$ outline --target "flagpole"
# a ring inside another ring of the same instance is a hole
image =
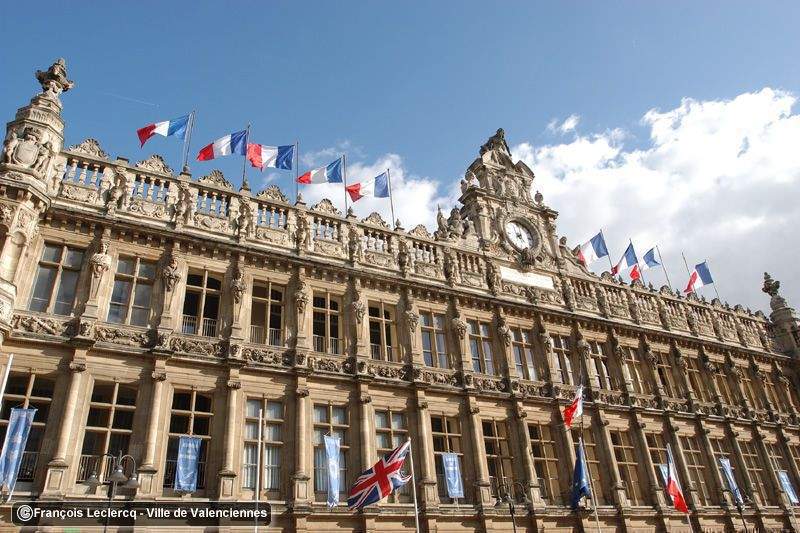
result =
[[[685,257],[685,255],[682,250],[681,255],[682,255],[685,266],[687,273],[687,274],[691,279],[691,272],[688,267],[688,263]],[[692,293],[693,291],[696,295],[696,291],[693,286],[693,288]]]
[[[393,201],[392,189],[391,185],[390,172],[389,168],[387,168],[387,179],[388,187],[389,191],[390,205],[392,216],[392,221],[390,225],[393,229],[396,225],[396,222]]]
[[[345,217],[347,215],[348,209],[348,204],[347,181],[347,171],[346,158],[346,154],[342,154],[343,168],[344,192]]]
[[[195,116],[196,111],[194,109],[190,114],[188,127],[186,136],[184,140],[184,144],[182,168],[182,172],[188,172],[188,159],[190,147],[191,137],[192,131],[194,126]]]
[[[656,251],[657,251],[662,268],[663,272],[664,272],[667,283],[670,288],[670,290],[673,290],[665,265],[665,264],[661,255],[658,245],[656,245]]]
[[[243,161],[242,182],[241,189],[249,191],[250,187],[246,177],[247,161],[248,163],[247,152],[247,146],[249,139],[249,135],[251,126],[249,122],[246,130],[245,141],[245,156]]]
[[[712,284],[714,288],[717,299],[720,299],[720,296],[716,286],[716,282],[714,281]],[[707,267],[708,267],[708,260],[706,259],[703,261],[705,262]],[[710,269],[709,270],[710,272]]]
[[[409,456],[411,468],[412,484],[412,490],[414,506],[415,514],[415,529],[416,533],[419,533],[420,529],[419,524],[418,508],[416,486],[414,465],[412,448],[411,441],[410,437],[408,438],[409,446]]]
[[[597,500],[595,491],[593,485],[592,477],[584,451],[583,445],[584,425],[584,410],[582,407],[581,411],[580,424],[579,453],[583,453],[583,460],[586,470],[592,496],[592,501],[593,511],[597,527],[598,533],[602,533],[601,526],[597,509]],[[580,366],[581,375],[584,367]],[[581,403],[583,400],[581,397]]]
[[[263,409],[259,408],[259,414],[258,421],[259,419],[258,432],[257,470],[256,481],[256,488],[254,496],[255,502],[254,532],[258,533],[258,511],[260,496],[262,468],[262,443]]]
[[[299,193],[299,181],[298,183],[299,176],[299,140],[296,140],[295,145],[295,176],[296,174],[295,181],[295,203],[297,202],[297,198]]]
[[[611,271],[613,271],[614,266],[612,262],[610,252],[608,249],[607,243],[602,229],[601,227],[600,233],[606,246],[607,250],[607,256],[609,263]]]

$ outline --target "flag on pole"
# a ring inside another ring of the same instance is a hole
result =
[[[349,492],[348,505],[350,510],[360,509],[367,505],[377,502],[391,494],[395,490],[411,480],[411,476],[403,476],[400,470],[410,449],[411,440],[407,440],[405,443],[388,453],[370,468],[363,472],[356,480]]]
[[[140,141],[142,147],[151,137],[157,134],[163,136],[176,136],[181,139],[185,139],[190,115],[186,115],[175,119],[149,124],[137,130],[137,135]]]
[[[463,483],[461,474],[459,458],[457,453],[447,452],[441,454],[441,459],[445,477],[447,491],[449,498],[463,498],[464,494]]]
[[[347,186],[346,190],[352,201],[356,201],[364,197],[388,198],[390,195],[387,171],[374,178]]]
[[[278,146],[268,146],[259,144],[247,143],[247,158],[250,162],[252,166],[262,170],[266,167],[288,170],[292,169],[294,154],[294,145]]]
[[[329,508],[335,507],[339,502],[340,472],[340,438],[328,435],[324,435],[324,439],[327,463],[327,475],[328,483],[327,504]]]
[[[8,493],[12,493],[14,489],[22,459],[34,417],[37,409],[33,408],[13,408],[12,407],[2,450],[0,454],[0,489]]]
[[[191,493],[197,489],[199,457],[202,440],[198,437],[188,436],[180,436],[179,441],[176,470],[174,484],[174,490],[189,493]]]
[[[247,130],[243,130],[225,136],[202,148],[198,153],[197,160],[203,161],[212,160],[219,157],[235,154],[242,155],[246,155],[247,151],[247,140],[248,134]]]
[[[678,511],[689,514],[689,510],[681,490],[673,457],[670,445],[667,443],[667,457],[668,463],[659,465],[664,480],[666,492],[669,495],[674,506]]]
[[[563,413],[564,421],[567,428],[570,428],[575,418],[580,418],[583,412],[583,385],[579,385],[576,391],[575,396],[571,403],[566,406]]]
[[[298,177],[296,181],[301,184],[339,183],[343,183],[343,159],[341,157],[326,166],[311,170]]]
[[[638,261],[633,245],[630,243],[619,262],[611,269],[611,275],[617,275],[620,271],[624,271],[636,265]]]
[[[792,505],[797,505],[800,501],[797,495],[791,482],[787,471],[783,470],[778,470],[777,474],[782,487]]]
[[[577,254],[580,261],[587,266],[602,257],[608,256],[608,250],[602,234],[602,231],[580,246]]]
[[[718,460],[722,469],[730,490],[734,498],[734,502],[739,506],[744,504],[744,498],[736,482],[732,467],[729,459],[721,456]]]
[[[715,283],[714,282],[707,265],[705,261],[695,266],[694,270],[691,274],[686,288],[684,289],[684,293],[689,293],[694,292],[701,287],[708,285]]]
[[[657,248],[653,247],[644,254],[643,259],[640,265],[641,270],[646,270],[656,266],[660,266],[661,263],[657,260],[655,256]]]
[[[585,452],[582,438],[580,438],[577,453],[575,466],[571,490],[571,506],[574,510],[578,509],[581,497],[592,498],[589,476],[585,456]]]

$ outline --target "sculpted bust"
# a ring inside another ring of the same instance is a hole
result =
[[[108,241],[104,239],[100,243],[98,252],[93,255],[90,260],[90,265],[92,276],[90,293],[92,298],[96,297],[100,282],[104,274],[110,269],[111,263],[111,258],[108,253],[109,245]]]

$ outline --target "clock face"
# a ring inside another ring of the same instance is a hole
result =
[[[522,250],[530,248],[534,245],[534,240],[529,230],[525,226],[518,222],[513,220],[506,223],[505,228],[506,237],[516,248]]]

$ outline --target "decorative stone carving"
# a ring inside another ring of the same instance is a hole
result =
[[[411,309],[407,309],[405,312],[405,317],[407,325],[408,325],[409,333],[412,337],[418,326],[420,317],[419,314]]]
[[[238,212],[236,220],[236,235],[241,239],[250,237],[254,234],[255,228],[254,216],[252,208],[249,201],[245,198],[241,198],[238,207]]]
[[[92,138],[88,138],[78,144],[70,147],[66,151],[83,154],[98,159],[107,159],[108,155],[101,147],[98,141]]]
[[[180,281],[181,275],[179,271],[177,259],[173,253],[171,253],[165,258],[162,270],[162,277],[166,291],[170,292],[174,289],[176,284]]]
[[[231,280],[230,285],[232,296],[236,304],[241,303],[243,296],[247,289],[247,285],[245,281],[243,271],[237,266],[234,270]]]
[[[302,317],[305,312],[305,307],[309,300],[309,297],[307,289],[307,284],[305,280],[299,278],[297,288],[294,293],[294,297],[296,309],[298,317]],[[302,321],[302,318],[297,318],[301,321]]]
[[[764,274],[764,282],[762,291],[770,296],[770,308],[774,311],[788,307],[786,300],[779,294],[780,282],[772,278],[766,271]]]
[[[486,280],[487,286],[493,295],[496,295],[502,292],[502,281],[499,269],[495,265],[492,261],[488,260],[486,262]]]
[[[348,255],[350,260],[354,262],[363,261],[364,258],[363,253],[363,245],[361,232],[357,226],[351,223],[348,228]]]
[[[459,274],[458,264],[455,253],[452,249],[446,247],[444,251],[443,272],[447,282],[450,286],[454,286],[458,280]]]
[[[252,363],[259,363],[271,366],[283,366],[288,367],[290,364],[289,358],[285,352],[281,352],[271,349],[266,349],[245,347],[242,351],[242,355],[245,360]]]
[[[451,322],[454,331],[459,339],[464,339],[467,331],[467,324],[462,319],[458,317],[454,317]]]
[[[433,237],[429,232],[424,224],[419,224],[413,228],[408,232],[411,236],[419,238],[431,240]]]
[[[192,356],[222,357],[224,352],[223,348],[218,342],[203,340],[192,339],[184,337],[172,337],[170,340],[170,347],[173,351],[186,353]]]
[[[310,210],[329,215],[341,217],[342,215],[341,211],[339,211],[329,199],[324,198],[310,208],[312,209]]]
[[[311,228],[308,219],[304,213],[298,211],[297,216],[297,224],[295,232],[295,243],[299,251],[307,250],[311,242]]]
[[[42,96],[57,101],[60,94],[69,90],[74,86],[74,82],[67,78],[66,66],[63,58],[58,58],[46,71],[36,70],[36,78],[42,86]]]
[[[25,168],[29,168],[37,172],[43,171],[46,167],[53,155],[53,148],[51,143],[42,141],[42,132],[34,127],[28,126],[23,129],[22,138],[19,138],[16,131],[10,131],[4,143],[3,162]]]
[[[171,175],[173,171],[166,163],[162,156],[155,154],[148,158],[137,163],[136,163],[135,167],[163,174]]]
[[[91,279],[90,298],[95,299],[103,276],[110,268],[111,264],[111,258],[108,253],[109,243],[104,237],[99,244],[98,251],[90,258]]]
[[[222,172],[217,169],[213,169],[209,174],[198,179],[198,183],[205,184],[225,189],[232,190],[233,188],[232,184],[227,180]]]
[[[444,216],[440,207],[437,207],[437,229],[434,235],[437,240],[447,240],[449,237],[449,227],[446,219]]]
[[[115,167],[113,170],[113,186],[107,191],[106,210],[108,214],[113,216],[118,208],[120,208],[128,191],[129,183],[128,175],[122,167]]]
[[[15,315],[12,319],[12,324],[14,329],[36,334],[45,334],[57,336],[62,336],[67,329],[67,323],[52,319],[30,315]]]
[[[268,186],[257,194],[255,198],[271,201],[276,201],[284,203],[288,203],[288,199],[280,189],[278,186],[273,184]]]
[[[503,314],[498,314],[496,320],[497,330],[504,345],[510,347],[512,339],[512,334],[506,318]]]
[[[390,229],[388,223],[384,221],[380,214],[377,212],[373,212],[361,221],[362,222],[387,229]]]
[[[140,347],[147,345],[149,341],[147,333],[144,332],[120,328],[102,327],[98,326],[94,328],[94,338],[98,341]]]

